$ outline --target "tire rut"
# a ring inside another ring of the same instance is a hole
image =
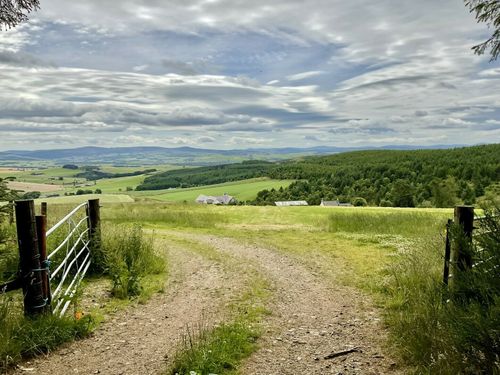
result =
[[[243,261],[250,261],[258,266],[261,272],[268,277],[273,284],[275,292],[270,308],[272,315],[264,321],[265,333],[261,339],[260,349],[243,365],[242,373],[250,375],[283,374],[375,374],[400,373],[392,359],[382,352],[386,335],[379,318],[379,312],[368,297],[356,289],[338,285],[334,289],[296,260],[273,250],[257,246],[244,244],[235,240],[208,235],[191,234],[190,238],[210,245],[219,251],[238,257]],[[325,359],[329,354],[355,348],[357,351],[331,359]]]

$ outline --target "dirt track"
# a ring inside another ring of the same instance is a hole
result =
[[[158,374],[165,370],[170,357],[175,351],[187,326],[205,321],[213,323],[223,318],[226,305],[245,287],[246,278],[239,276],[246,267],[251,268],[268,279],[274,291],[267,308],[273,313],[262,322],[264,333],[259,344],[260,348],[242,366],[242,374],[374,374],[397,373],[394,362],[383,353],[382,345],[385,336],[376,311],[367,297],[353,288],[338,286],[334,288],[314,274],[297,260],[266,248],[243,244],[232,239],[196,234],[184,235],[190,239],[208,245],[225,256],[237,261],[239,269],[231,270],[219,262],[205,258],[180,245],[167,246],[171,272],[165,294],[157,295],[146,304],[117,314],[100,328],[92,337],[66,346],[45,357],[21,365],[37,374]],[[354,352],[331,359],[325,359],[329,354],[354,348]],[[25,370],[17,369],[14,374],[27,374]]]

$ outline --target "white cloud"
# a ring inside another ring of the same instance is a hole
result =
[[[290,81],[298,81],[303,80],[309,78],[315,77],[326,73],[322,71],[307,71],[309,72],[304,72],[291,75],[287,76],[286,78]]]
[[[498,65],[485,66],[487,58],[473,55],[469,48],[483,38],[485,29],[479,25],[461,2],[454,0],[423,0],[419,2],[318,0],[237,1],[173,0],[168,3],[158,0],[88,1],[69,4],[62,0],[42,3],[42,10],[33,15],[33,21],[11,31],[0,33],[0,148],[8,148],[22,137],[62,142],[71,135],[72,142],[91,142],[101,133],[100,142],[118,138],[124,144],[192,144],[209,142],[215,147],[252,144],[301,146],[304,141],[325,142],[318,134],[334,134],[337,144],[394,142],[427,144],[442,141],[453,143],[492,141],[485,127],[475,126],[484,123],[493,128],[500,109],[500,97],[496,78],[500,77]]]

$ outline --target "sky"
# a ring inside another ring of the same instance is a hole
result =
[[[217,149],[333,146],[438,145],[463,145],[500,142],[500,62],[489,62],[489,56],[475,56],[470,48],[492,34],[486,25],[477,23],[461,0],[350,0],[274,0],[168,0],[98,0],[69,2],[65,0],[41,0],[41,10],[30,15],[30,21],[14,29],[0,31],[0,150],[67,148],[86,146],[118,147],[135,146],[191,147]]]

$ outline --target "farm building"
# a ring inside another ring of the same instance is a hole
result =
[[[350,207],[353,205],[349,203],[342,203],[337,200],[333,201],[326,201],[323,199],[322,198],[320,205],[320,206],[327,207]]]
[[[212,196],[200,195],[195,199],[196,203],[205,204],[213,204],[218,205],[222,204],[226,205],[231,204],[236,204],[237,202],[235,198],[231,196],[226,193],[223,194],[225,195],[219,196]]]
[[[278,201],[280,202],[275,202],[275,205],[278,206],[308,206],[308,203],[305,201]]]

